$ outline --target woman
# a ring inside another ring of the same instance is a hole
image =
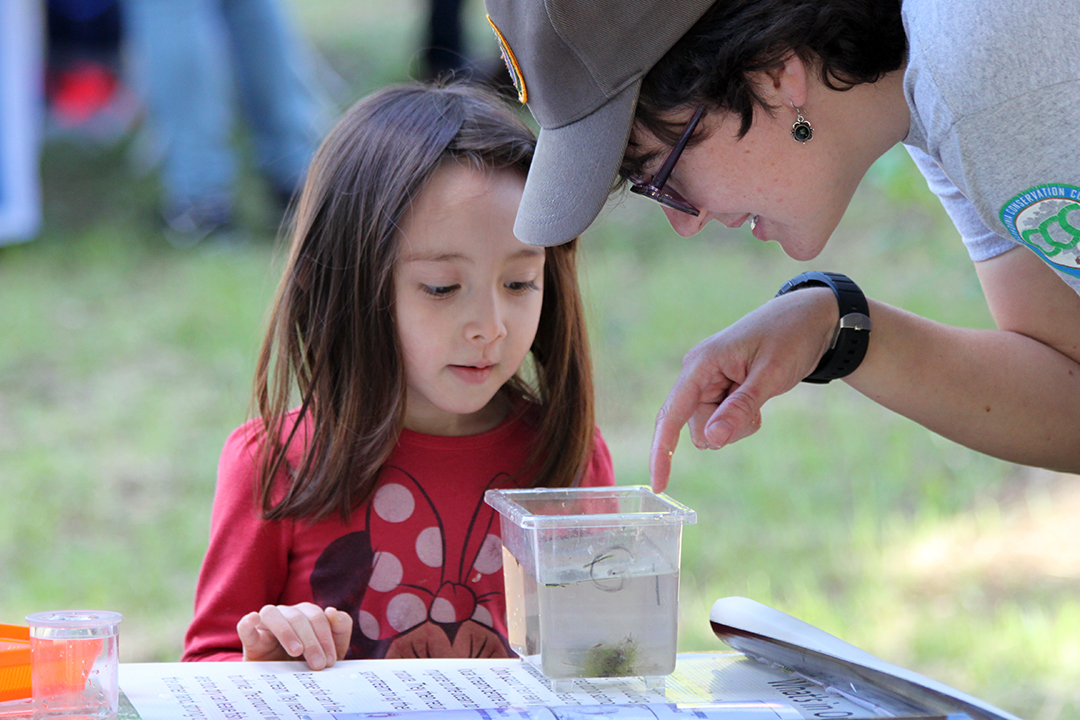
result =
[[[491,20],[524,97],[543,130],[514,231],[526,242],[551,245],[571,238],[596,217],[615,173],[630,180],[633,190],[659,200],[676,232],[691,236],[712,219],[734,228],[749,221],[755,238],[777,241],[792,258],[810,261],[823,249],[867,168],[895,143],[904,142],[968,245],[998,330],[974,330],[946,326],[869,299],[844,277],[801,278],[781,295],[693,349],[658,419],[651,462],[654,488],[665,488],[680,428],[688,422],[697,447],[718,449],[756,431],[763,403],[805,379],[824,381],[840,377],[867,396],[957,442],[1009,461],[1080,472],[1080,157],[1080,37],[1068,29],[1076,4],[1063,0],[1017,4],[981,1],[881,0],[730,0],[669,3],[653,0],[622,4],[488,0]]]

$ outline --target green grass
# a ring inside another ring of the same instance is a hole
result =
[[[259,180],[246,176],[242,213],[254,239],[245,247],[173,250],[154,225],[156,185],[131,170],[132,140],[107,149],[51,141],[43,159],[47,222],[38,240],[0,252],[0,622],[19,622],[27,612],[80,605],[123,611],[123,661],[176,660],[190,613],[195,579],[205,546],[218,452],[228,432],[245,419],[254,360],[280,264],[270,213]],[[680,649],[724,650],[708,629],[708,608],[717,597],[743,594],[803,618],[886,659],[933,677],[1030,719],[1080,718],[1080,565],[1066,550],[1080,545],[1075,525],[1075,478],[1031,471],[974,454],[878,407],[842,384],[802,386],[766,405],[759,433],[720,452],[698,452],[685,435],[676,456],[669,494],[697,510],[699,524],[685,528]],[[784,280],[807,268],[836,269],[852,275],[870,295],[945,322],[989,327],[990,321],[971,265],[950,224],[902,150],[878,161],[822,258],[800,265],[743,231],[714,227],[692,239],[677,238],[654,207],[630,197],[606,213],[585,236],[583,274],[597,369],[601,428],[613,451],[619,484],[645,484],[653,420],[691,346],[767,300]],[[403,79],[415,56],[420,7],[336,1],[295,4],[303,25],[343,83],[338,98],[345,103],[387,82]],[[469,8],[476,46],[494,54],[476,1]],[[1040,538],[1051,540],[1041,554],[1023,554]]]

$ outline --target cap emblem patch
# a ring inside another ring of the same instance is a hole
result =
[[[487,19],[498,41],[503,59],[515,88],[517,92],[519,102],[524,103],[528,102],[528,92],[517,59],[503,35],[489,15],[487,15]]]

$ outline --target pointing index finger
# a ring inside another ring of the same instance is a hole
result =
[[[672,457],[677,446],[682,428],[692,415],[697,402],[694,396],[699,391],[691,384],[680,380],[672,390],[657,416],[650,458],[650,473],[652,490],[660,492],[666,488],[669,481]]]
[[[674,445],[671,450],[664,449],[666,446],[659,436],[659,426],[654,438],[650,456],[650,479],[651,487],[654,492],[661,492],[665,490],[669,481]]]

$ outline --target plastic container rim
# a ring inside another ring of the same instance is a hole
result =
[[[696,512],[662,493],[655,493],[647,486],[603,486],[580,488],[541,488],[489,490],[485,494],[485,501],[517,526],[528,529],[546,528],[603,527],[633,525],[696,524]],[[525,500],[546,495],[556,497],[560,494],[597,497],[650,496],[669,508],[661,511],[585,514],[535,515],[514,500],[515,496]]]
[[[40,612],[27,615],[26,620],[30,626],[31,637],[46,637],[54,639],[64,637],[67,633],[72,637],[99,637],[117,634],[117,626],[122,620],[121,613],[110,611],[80,610],[64,610]]]

